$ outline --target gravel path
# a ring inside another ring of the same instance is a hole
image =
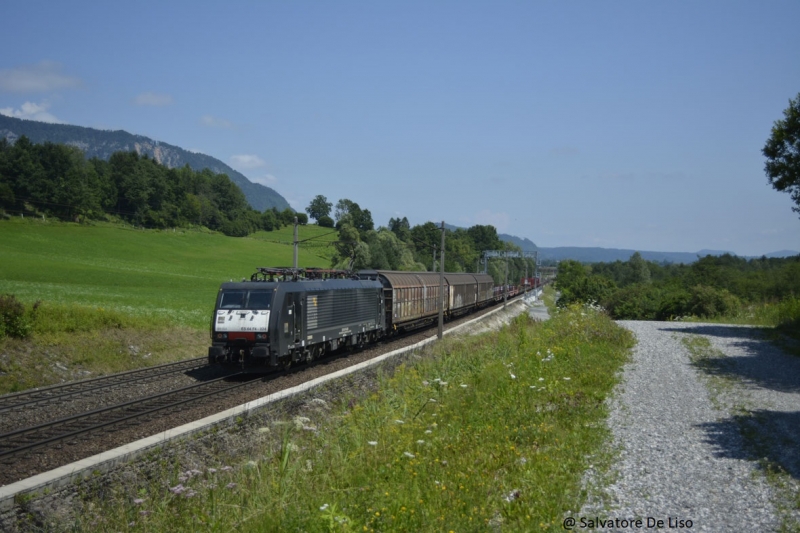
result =
[[[632,360],[624,369],[623,380],[610,404],[609,424],[617,453],[608,479],[591,472],[587,477],[588,486],[603,486],[577,516],[576,531],[581,529],[580,518],[643,519],[642,527],[618,525],[604,530],[631,531],[647,529],[648,518],[664,521],[662,529],[676,528],[679,520],[696,531],[732,532],[751,531],[775,531],[788,526],[791,531],[800,521],[800,358],[785,354],[760,337],[756,328],[705,324],[621,321],[638,339]],[[708,338],[702,360],[692,357],[682,338]],[[763,472],[767,463],[783,472],[768,481]]]

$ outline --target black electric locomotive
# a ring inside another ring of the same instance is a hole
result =
[[[209,349],[209,363],[250,363],[276,366],[294,361],[309,361],[344,346],[362,346],[381,337],[385,328],[383,286],[376,281],[328,277],[324,274],[343,275],[333,271],[321,271],[285,269],[260,269],[250,281],[223,283],[220,287],[211,326],[212,345]]]

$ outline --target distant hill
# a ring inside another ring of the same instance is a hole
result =
[[[553,260],[557,261],[571,259],[586,263],[603,262],[626,261],[638,250],[589,247],[555,247],[553,248],[538,248],[540,260]],[[727,254],[737,256],[732,252],[704,249],[697,252],[674,252],[638,251],[643,259],[656,262],[679,263],[689,264],[695,262],[698,258],[710,255],[717,256]],[[774,257],[790,257],[798,255],[798,251],[785,250],[764,255],[769,258]],[[752,257],[742,256],[747,259]]]
[[[522,251],[535,251],[539,249],[535,244],[527,238],[521,238],[513,235],[505,234],[498,234],[498,236],[502,241],[511,243],[515,245],[519,246]]]
[[[0,115],[0,138],[4,137],[13,144],[22,134],[35,143],[50,142],[78,147],[90,158],[95,157],[106,160],[116,151],[134,151],[141,155],[145,154],[169,168],[181,167],[187,164],[194,170],[208,169],[218,174],[226,174],[241,189],[250,205],[255,209],[262,211],[275,207],[281,211],[290,207],[287,201],[273,189],[250,181],[243,175],[216,158],[203,154],[191,152],[182,148],[121,130],[113,131],[96,129],[78,126],[46,123],[15,118]]]

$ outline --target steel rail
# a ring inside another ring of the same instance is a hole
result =
[[[0,412],[21,408],[40,403],[47,403],[113,386],[143,381],[149,377],[155,378],[177,372],[205,366],[208,358],[199,358],[170,363],[139,369],[73,382],[61,384],[0,396]]]
[[[60,419],[52,422],[13,431],[0,436],[0,459],[36,449],[86,433],[93,432],[107,427],[124,423],[157,412],[207,397],[228,392],[251,383],[253,379],[237,383],[226,382],[223,380],[245,375],[242,373],[228,376],[140,399]],[[123,411],[123,416],[99,422],[95,420],[113,411]],[[53,435],[52,431],[65,426],[64,431]],[[177,398],[170,401],[170,397]]]

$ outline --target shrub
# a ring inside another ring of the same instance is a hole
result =
[[[741,301],[735,296],[725,289],[716,289],[712,287],[698,285],[692,288],[690,303],[690,313],[695,316],[707,318],[712,318],[720,316],[733,316],[739,313],[741,309]]]
[[[317,224],[322,227],[334,228],[334,222],[332,218],[328,216],[322,216],[317,220]]]
[[[24,338],[28,336],[30,331],[30,326],[26,318],[24,305],[13,295],[9,294],[4,294],[0,296],[0,338],[8,337]]]
[[[661,306],[661,295],[659,290],[651,284],[640,283],[628,286],[616,291],[606,300],[601,303],[613,318],[617,319],[640,320],[655,320]]]

